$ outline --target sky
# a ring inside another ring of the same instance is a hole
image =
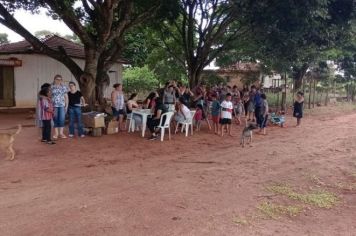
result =
[[[41,10],[40,14],[36,14],[34,15],[29,12],[22,10],[17,10],[15,13],[15,17],[19,22],[21,24],[28,30],[32,33],[42,30],[48,30],[52,32],[58,33],[62,35],[72,34],[72,32],[62,21],[58,20],[54,20],[50,17],[45,14],[45,10]],[[14,32],[1,24],[0,25],[0,33],[8,33],[8,40],[11,42],[16,42],[24,39],[19,35]],[[205,69],[219,69],[215,65],[215,61],[211,62]]]
[[[23,10],[17,10],[15,13],[15,18],[28,30],[32,33],[42,30],[47,30],[60,33],[61,35],[72,34],[72,32],[63,22],[58,20],[54,20],[50,17],[46,16],[44,9],[40,14],[34,15],[30,13]],[[19,35],[9,29],[1,24],[0,25],[0,33],[8,33],[8,38],[10,42],[16,42],[24,39]]]

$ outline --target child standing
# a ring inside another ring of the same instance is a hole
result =
[[[201,123],[204,118],[204,113],[203,106],[201,104],[197,104],[196,108],[196,112],[194,118],[196,129],[196,131],[200,131],[200,129]]]
[[[265,94],[261,94],[262,102],[260,118],[260,125],[259,123],[260,132],[261,134],[266,135],[266,129],[268,117],[269,106],[268,105],[267,98]]]
[[[241,116],[243,112],[243,106],[241,96],[239,91],[238,90],[233,94],[232,99],[232,100],[234,108],[234,112],[233,112],[235,119],[236,124],[239,125],[241,124]]]
[[[214,129],[214,133],[217,134],[219,133],[219,122],[220,108],[220,104],[218,100],[217,99],[217,95],[215,94],[213,94],[211,95],[212,99],[211,112],[212,118]]]
[[[296,119],[297,117],[297,125],[296,125],[298,128],[301,124],[301,120],[303,116],[303,111],[304,97],[304,93],[300,91],[299,91],[296,96],[293,108],[294,108],[293,115]]]
[[[49,87],[44,87],[40,92],[40,118],[42,122],[42,142],[44,142],[48,144],[54,144],[56,143],[51,140],[51,122],[53,118],[54,114],[54,111],[53,104],[50,97],[51,97],[51,91]]]
[[[35,122],[36,125],[39,129],[40,138],[41,140],[42,132],[42,128],[41,111],[41,98],[40,91],[45,88],[50,88],[51,86],[52,85],[48,83],[44,83],[41,87],[37,97],[36,109]]]
[[[221,127],[220,132],[221,130],[221,136],[225,135],[224,134],[224,128],[227,128],[229,135],[232,136],[231,131],[231,123],[232,117],[233,105],[231,101],[232,95],[231,97],[231,93],[227,93],[225,98],[223,102],[221,104],[221,117],[220,121]]]

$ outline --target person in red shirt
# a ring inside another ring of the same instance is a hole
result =
[[[51,100],[51,92],[50,88],[46,87],[40,91],[40,101],[39,99],[40,107],[40,118],[42,121],[42,142],[44,142],[48,144],[54,144],[56,143],[52,141],[51,136],[51,128],[52,130],[51,124],[54,114],[54,109],[53,104]]]

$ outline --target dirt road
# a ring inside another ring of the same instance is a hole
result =
[[[157,235],[356,235],[356,113],[339,116],[332,110],[333,116],[315,115],[306,118],[303,127],[271,128],[267,136],[256,136],[252,147],[240,148],[238,138],[241,129],[234,127],[235,138],[220,138],[210,133],[203,127],[202,131],[187,138],[180,134],[174,135],[172,140],[163,142],[143,140],[138,133],[110,135],[97,138],[87,137],[83,139],[63,140],[52,146],[40,143],[37,138],[38,130],[31,126],[32,121],[25,119],[26,115],[12,115],[0,114],[0,128],[7,128],[22,122],[25,127],[15,140],[16,157],[15,161],[5,161],[0,152],[0,235]],[[329,208],[319,207],[303,199],[271,191],[270,186],[287,186],[300,194],[318,190],[327,192],[337,199]],[[299,211],[293,216],[279,210],[271,217],[263,211],[263,204],[298,207]]]

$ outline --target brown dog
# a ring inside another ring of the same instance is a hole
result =
[[[0,147],[8,153],[8,158],[9,160],[13,160],[15,156],[15,152],[13,148],[13,144],[15,140],[15,136],[21,132],[23,126],[19,125],[18,124],[18,128],[16,132],[14,133],[0,133]]]

